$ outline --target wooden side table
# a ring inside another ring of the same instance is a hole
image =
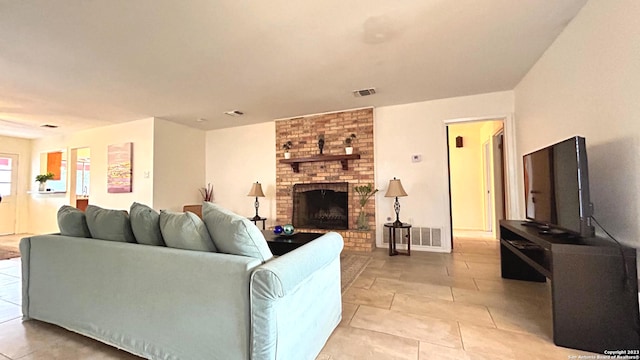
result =
[[[187,211],[191,212],[195,214],[200,218],[202,219],[202,205],[184,205],[183,208],[183,212],[187,212]]]
[[[395,224],[397,223],[385,223],[384,227],[389,229],[389,256],[402,255],[410,256],[411,234],[411,230],[412,225],[407,223]],[[407,229],[407,236],[406,234],[407,242],[407,252],[398,252],[396,249],[396,234],[398,229],[400,229],[401,237],[404,229]]]
[[[251,221],[257,226],[257,222],[260,221],[262,222],[262,230],[265,230],[265,223],[267,219],[267,218],[260,217],[258,218],[253,217],[251,218],[247,218]]]

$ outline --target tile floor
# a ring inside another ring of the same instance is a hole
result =
[[[322,360],[355,359],[409,359],[413,360],[482,359],[567,359],[572,356],[593,354],[555,346],[551,339],[551,315],[549,285],[500,279],[498,244],[495,240],[475,240],[466,238],[456,240],[455,251],[451,254],[412,252],[412,256],[388,257],[384,249],[373,252],[373,260],[343,297],[343,319],[318,357]],[[21,322],[20,259],[0,260],[0,360],[17,359],[140,359],[132,355],[49,324],[36,321]]]

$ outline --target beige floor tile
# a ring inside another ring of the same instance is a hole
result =
[[[568,359],[570,355],[594,355],[587,352],[559,347],[539,337],[533,335],[503,330],[497,329],[493,329],[461,323],[460,328],[462,336],[464,349],[470,353],[495,354],[499,354],[509,359],[529,359],[533,360],[564,359]]]
[[[45,348],[65,339],[69,335],[67,331],[58,327],[48,324],[33,320],[23,322],[20,318],[9,321],[0,323],[0,352],[11,358],[16,359],[40,349]]]
[[[10,259],[6,259],[4,260],[0,260],[0,270],[3,269],[11,267],[19,267],[20,265],[20,264]]]
[[[340,323],[340,326],[347,326],[350,322],[352,318],[359,306],[359,305],[347,303],[343,303],[342,306],[342,319]]]
[[[386,260],[380,259],[373,259],[367,266],[367,268],[379,269],[380,268],[385,264]]]
[[[338,327],[331,336],[320,354],[331,356],[331,360],[340,360],[344,359],[353,360],[400,360],[404,359],[409,360],[417,360],[419,343],[418,341],[367,330],[352,328]]]
[[[351,287],[343,296],[343,303],[347,303],[377,307],[385,309],[389,309],[394,296],[393,292],[380,290],[364,289],[355,288]]]
[[[486,254],[482,255],[474,254],[456,253],[452,253],[451,256],[453,260],[457,261],[461,261],[479,263],[495,264],[499,266],[500,264],[500,259],[499,255],[492,255]]]
[[[375,331],[397,336],[441,345],[454,348],[461,348],[462,345],[457,322],[452,320],[445,320],[402,312],[380,309],[364,306],[360,306],[349,325],[353,327]]]
[[[3,274],[0,273],[0,286],[4,286],[5,285],[14,283],[22,281],[21,280],[21,279],[17,277]]]
[[[474,290],[477,290],[477,288],[473,278],[469,277],[455,277],[438,275],[422,274],[405,273],[399,277],[399,280],[407,282],[411,282],[427,284],[462,288]]]
[[[449,301],[409,295],[400,294],[396,294],[392,302],[391,310],[433,317],[441,319],[453,320],[490,327],[495,327],[494,323],[487,308],[484,306],[460,303]]]
[[[455,302],[482,305],[489,307],[503,308],[507,308],[519,311],[525,311],[530,310],[540,311],[545,309],[549,306],[549,302],[545,299],[536,297],[529,297],[511,294],[505,294],[482,291],[454,288],[452,289],[453,297]]]
[[[14,266],[12,267],[8,267],[1,269],[0,268],[0,273],[4,275],[7,275],[15,277],[20,279],[22,274],[21,273],[21,267],[19,266]]]
[[[0,300],[0,323],[8,321],[13,319],[20,318],[22,315],[21,306],[17,305],[17,304],[2,300]]]
[[[350,288],[356,288],[367,289],[371,288],[371,287],[376,279],[376,277],[372,276],[360,275],[352,284]]]
[[[71,336],[65,339],[35,351],[24,357],[19,360],[58,360],[79,359],[102,360],[135,360],[142,359],[134,355],[94,340],[81,337],[77,337]]]
[[[453,295],[452,297],[451,287],[439,285],[408,282],[393,279],[377,278],[371,287],[373,290],[379,290],[405,294],[410,295],[414,295],[453,301]]]
[[[480,268],[477,264],[475,268],[466,268],[450,266],[447,267],[448,275],[454,277],[466,277],[480,279],[501,279],[501,272],[499,267],[491,264],[486,264]]]
[[[476,352],[470,353],[462,349],[455,349],[429,343],[421,342],[420,345],[419,360],[513,360],[515,359],[499,354],[485,354]]]
[[[392,278],[397,279],[402,275],[402,271],[400,270],[386,270],[382,268],[368,268],[368,267],[360,274],[366,277],[377,277]]]
[[[16,282],[14,283],[8,284],[0,286],[0,300],[7,301],[17,305],[21,305],[22,286],[21,282]]]
[[[384,271],[391,270],[395,271],[398,270],[404,273],[426,274],[437,275],[447,275],[447,266],[443,264],[434,264],[417,262],[409,263],[393,263],[387,262],[381,269]]]
[[[509,294],[546,299],[551,299],[551,287],[550,283],[544,283],[505,279],[500,279],[477,279],[475,280],[478,290],[503,294]]]
[[[503,308],[489,307],[489,311],[498,329],[507,330],[532,334],[538,336],[551,342],[553,341],[553,320],[551,307],[545,308],[539,308],[533,307],[517,310],[511,307],[507,308]]]

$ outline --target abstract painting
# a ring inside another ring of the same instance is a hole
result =
[[[129,142],[130,143],[117,144],[108,146],[108,160],[107,181],[108,193],[128,193],[132,192],[132,153],[133,143]]]

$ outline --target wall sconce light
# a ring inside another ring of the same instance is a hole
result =
[[[456,139],[456,148],[462,148],[463,146],[463,137],[461,136],[457,136]]]

